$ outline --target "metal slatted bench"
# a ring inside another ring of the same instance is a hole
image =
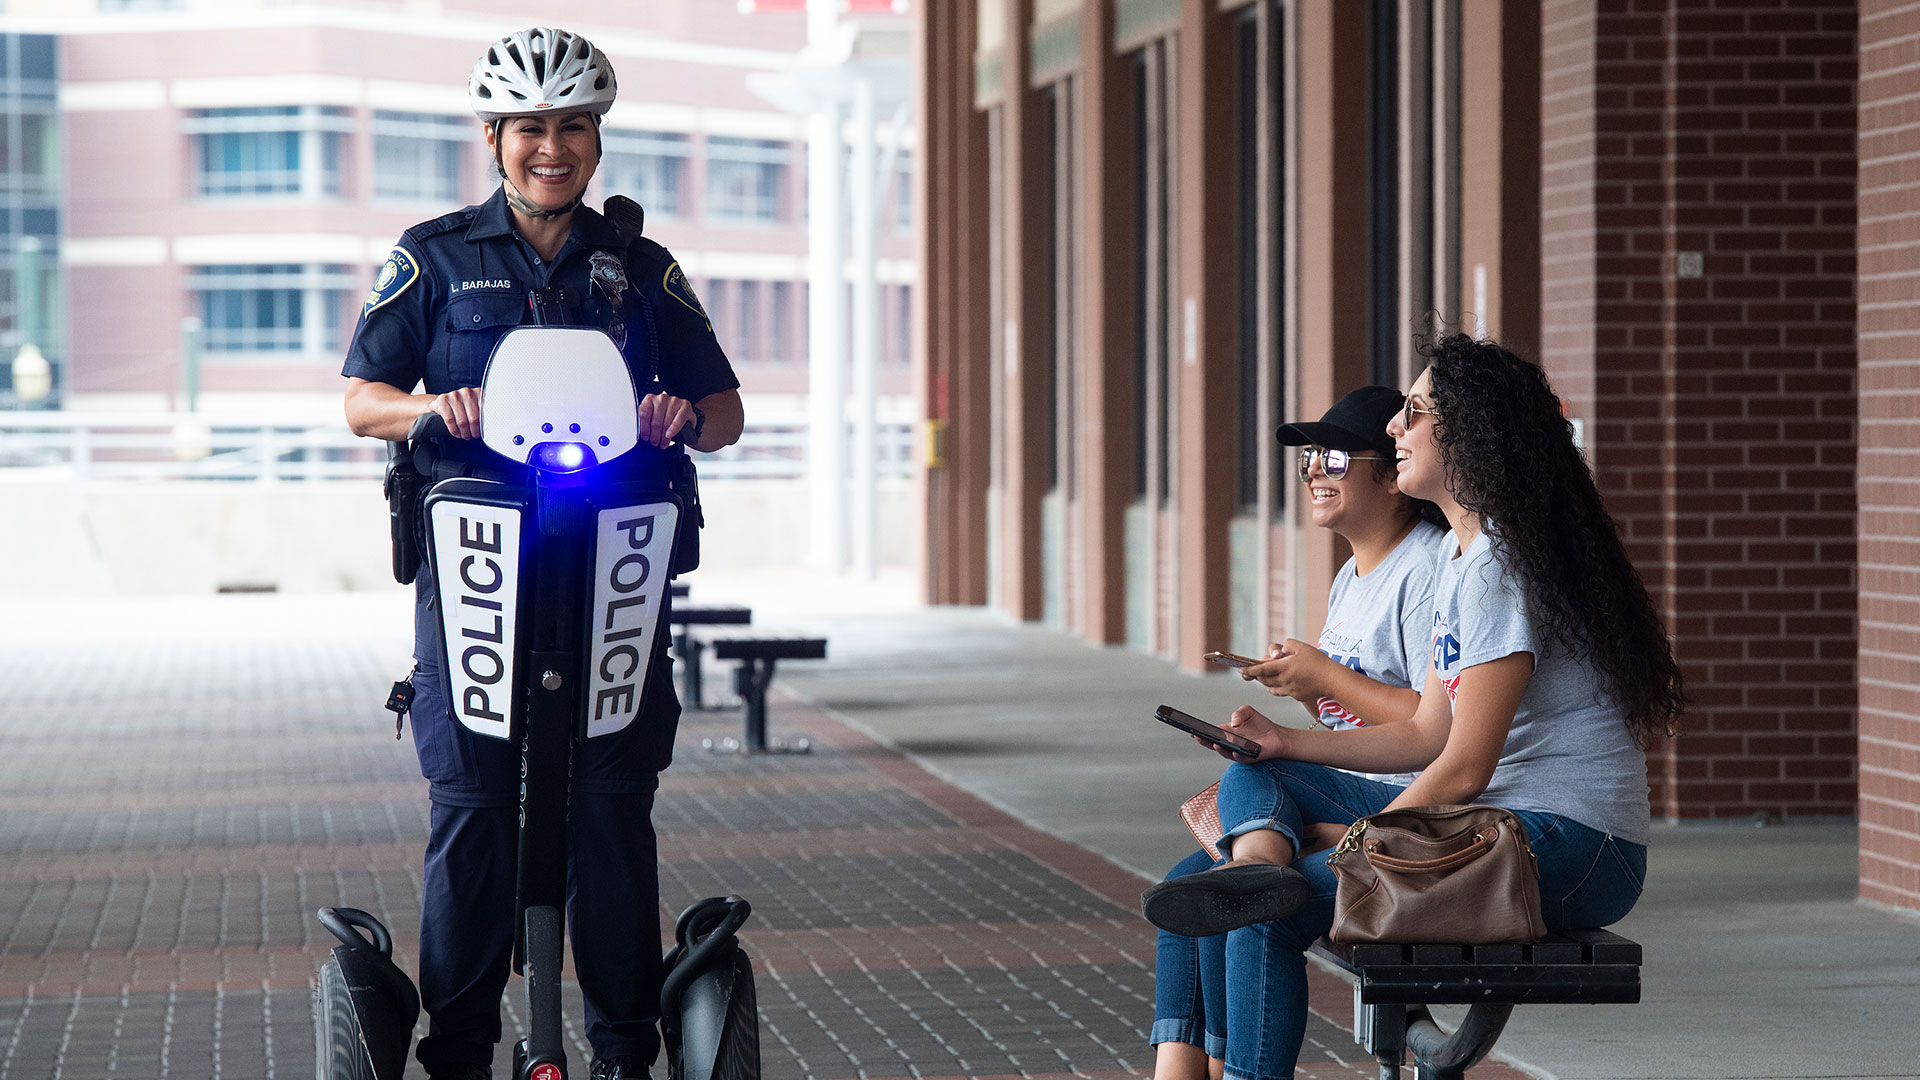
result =
[[[811,748],[807,739],[801,738],[789,743],[778,739],[768,740],[766,695],[778,660],[823,659],[827,654],[827,640],[823,637],[795,635],[752,635],[735,633],[714,638],[711,642],[715,660],[736,660],[735,686],[743,704],[745,719],[744,739],[735,746],[730,738],[708,749],[740,750],[749,753],[780,752],[806,752]]]
[[[1640,999],[1641,945],[1604,929],[1579,929],[1555,933],[1531,945],[1387,944],[1341,944],[1321,938],[1311,950],[1352,976],[1355,984],[1355,1039],[1378,1059],[1382,1080],[1397,1080],[1406,1051],[1413,1052],[1418,1080],[1456,1080],[1491,1051],[1515,1005],[1549,1003],[1637,1003]],[[1454,1032],[1448,1033],[1433,1020],[1427,1005],[1468,1004],[1469,1012]]]
[[[742,605],[676,604],[670,610],[669,621],[673,628],[672,641],[675,651],[685,664],[683,676],[684,686],[683,705],[689,709],[703,709],[702,656],[705,645],[693,637],[692,628],[696,626],[723,625],[737,626],[751,624],[751,608]]]

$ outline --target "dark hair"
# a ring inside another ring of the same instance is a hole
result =
[[[1685,701],[1682,678],[1665,629],[1642,580],[1629,559],[1544,371],[1497,344],[1458,333],[1421,340],[1417,349],[1429,361],[1432,403],[1438,420],[1435,437],[1454,499],[1488,523],[1490,541],[1502,563],[1519,576],[1529,608],[1548,644],[1589,657],[1640,746],[1657,734],[1673,735]]]
[[[1439,507],[1431,501],[1416,498],[1401,492],[1410,520],[1427,522],[1444,530],[1452,527]],[[1397,478],[1397,462],[1390,458],[1372,461],[1374,475],[1377,481],[1383,483]]]

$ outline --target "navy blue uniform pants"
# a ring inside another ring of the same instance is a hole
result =
[[[453,1062],[490,1063],[501,1034],[500,1001],[511,972],[516,883],[519,762],[518,743],[475,734],[459,724],[448,710],[439,670],[437,608],[422,602],[416,612],[418,670],[411,720],[423,774],[431,782],[432,814],[423,877],[419,989],[430,1025],[415,1054],[428,1070]],[[568,919],[575,969],[585,1002],[587,1038],[597,1058],[633,1055],[650,1063],[657,1054],[661,954],[656,841],[650,818],[658,772],[668,764],[679,711],[661,634],[640,716],[626,731],[590,740],[576,751],[569,809]]]

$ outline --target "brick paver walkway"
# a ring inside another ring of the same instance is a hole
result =
[[[363,629],[350,618],[305,619],[297,598],[245,598],[221,608],[199,600],[183,626],[159,615],[102,633],[53,628],[0,641],[0,1079],[312,1076],[311,978],[332,942],[311,916],[322,904],[349,903],[376,912],[396,933],[402,965],[411,970],[427,806],[409,742],[396,742],[380,701],[406,661],[400,626]],[[736,712],[690,714],[657,804],[664,917],[697,897],[738,891],[756,905],[744,939],[757,964],[765,1073],[770,1079],[1115,1076],[1150,1072],[1153,932],[1136,912],[1139,878],[1083,850],[1024,826],[819,711],[776,697],[776,729],[812,737],[812,755],[748,759],[703,754],[698,740],[737,732]],[[1338,1025],[1350,1009],[1346,984],[1316,972],[1316,1004],[1302,1076],[1374,1076],[1373,1066]],[[505,1004],[507,1031],[518,1031],[520,988],[516,980]],[[575,1026],[576,1075],[590,1055]],[[1475,1076],[1519,1076],[1495,1065]]]

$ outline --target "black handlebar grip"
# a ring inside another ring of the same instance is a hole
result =
[[[345,945],[358,949],[372,949],[384,957],[391,957],[393,943],[390,933],[378,919],[363,910],[352,908],[322,907],[316,915],[324,927]],[[374,936],[370,942],[359,930],[366,930]]]
[[[407,438],[408,443],[417,443],[424,439],[432,439],[437,440],[450,437],[450,432],[443,417],[436,411],[430,409],[416,417],[409,430]]]

